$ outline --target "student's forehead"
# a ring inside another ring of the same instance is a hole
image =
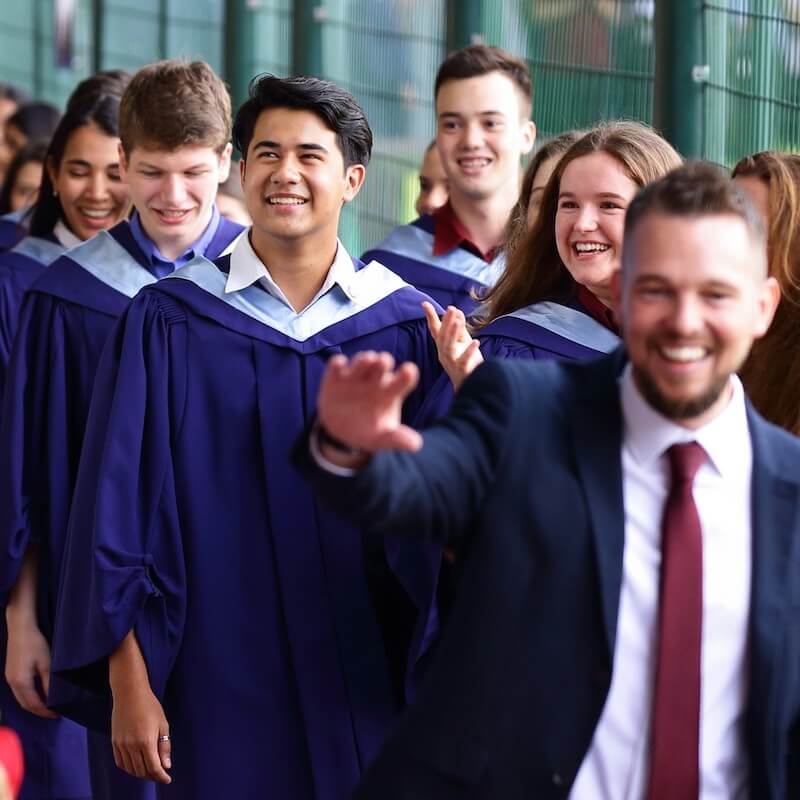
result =
[[[652,212],[644,216],[636,226],[630,239],[632,257],[630,262],[638,276],[655,275],[682,280],[691,283],[716,282],[739,283],[743,278],[752,276],[759,252],[742,220],[729,215],[675,216]]]
[[[219,154],[212,146],[198,145],[188,145],[175,149],[170,149],[139,146],[134,146],[130,154],[130,161],[134,161],[163,166],[183,165],[189,163],[201,163],[216,162],[219,158]]]
[[[471,113],[482,113],[492,111],[517,112],[521,109],[523,101],[521,91],[512,78],[497,70],[481,75],[468,78],[448,80],[440,86],[436,99],[436,114],[456,113],[467,111]]]
[[[300,135],[304,136],[306,143],[310,142],[330,143],[336,141],[336,135],[317,114],[308,110],[279,107],[262,110],[256,121],[253,138],[254,143],[265,138],[281,143],[294,141]],[[313,137],[310,141],[309,136]]]

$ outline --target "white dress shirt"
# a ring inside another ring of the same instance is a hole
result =
[[[666,450],[675,443],[697,440],[709,457],[695,476],[693,492],[703,535],[703,607],[701,661],[700,800],[728,800],[747,797],[749,771],[744,729],[748,682],[747,645],[751,575],[751,491],[752,449],[741,382],[733,375],[731,401],[712,421],[694,432],[679,426],[654,411],[639,394],[628,365],[620,382],[624,429],[622,456],[625,533],[622,581],[610,691],[591,744],[571,791],[570,800],[643,800],[647,789],[652,695],[657,651],[657,614],[661,551],[661,521],[670,481]]]
[[[56,223],[53,230],[53,235],[62,246],[67,250],[69,250],[81,244],[83,240],[82,240],[71,231],[60,218]]]
[[[231,253],[228,279],[226,283],[225,292],[229,293],[239,291],[255,283],[259,283],[264,289],[290,309],[295,310],[279,286],[271,276],[267,267],[254,251],[248,232],[239,238]],[[337,240],[337,251],[332,264],[322,285],[310,303],[303,309],[295,311],[299,315],[306,311],[337,284],[349,299],[354,299],[355,283],[355,267],[351,257],[342,243]]]

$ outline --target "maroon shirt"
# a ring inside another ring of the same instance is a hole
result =
[[[484,253],[473,241],[470,233],[456,215],[449,201],[445,205],[434,211],[432,215],[434,222],[433,245],[433,256],[445,255],[458,247],[463,247],[488,263],[492,262],[498,253],[499,247],[494,247]]]

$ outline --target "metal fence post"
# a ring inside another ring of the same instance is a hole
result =
[[[473,44],[483,42],[484,36],[483,15],[485,0],[447,0],[446,35],[448,52]]]
[[[702,2],[698,0],[656,0],[655,15],[655,45],[654,124],[682,155],[689,157],[702,157],[703,83],[708,77],[703,61],[702,20]]]
[[[252,0],[225,0],[223,65],[225,79],[229,86],[234,112],[247,97],[249,83],[254,74],[256,59],[255,51],[256,27]]]
[[[294,75],[310,75],[321,77],[323,73],[323,44],[322,27],[325,17],[325,11],[323,0],[295,0],[294,5],[292,53],[292,71]]]
[[[92,13],[92,71],[95,73],[103,69],[104,25],[105,0],[93,0],[91,5]]]

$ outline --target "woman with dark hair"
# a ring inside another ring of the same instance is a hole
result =
[[[129,205],[127,187],[120,182],[118,167],[118,122],[119,96],[99,93],[70,108],[57,127],[45,157],[46,166],[39,198],[30,211],[30,233],[9,251],[0,254],[0,395],[3,389],[24,291],[60,254],[101,230],[117,223],[126,215]],[[46,710],[44,696],[48,687],[44,678],[39,686],[33,675],[47,675],[49,659],[47,622],[23,617],[14,588],[6,612],[8,638],[5,666],[6,683],[0,684],[0,710],[4,720],[18,731],[22,739],[28,766],[23,797],[40,798],[91,797],[85,729]],[[36,707],[36,715],[22,708]]]
[[[24,147],[15,157],[10,166],[0,190],[0,214],[4,215],[14,212],[22,212],[30,207],[37,197],[41,183],[48,145],[44,143],[32,143]]]
[[[738,162],[733,170],[733,178],[748,194],[763,217],[767,240],[769,274],[777,280],[781,291],[781,300],[768,333],[755,343],[740,373],[747,394],[756,408],[764,417],[795,435],[800,435],[800,372],[798,358],[800,350],[800,155],[766,151],[747,156]]]
[[[620,339],[610,306],[612,277],[620,266],[625,210],[638,189],[680,165],[681,159],[671,145],[648,126],[636,122],[618,121],[603,123],[585,134],[563,154],[544,190],[537,220],[508,258],[507,268],[475,316],[473,328],[479,339],[472,341],[462,312],[450,308],[440,322],[431,308],[427,309],[429,324],[438,348],[441,361],[456,388],[485,356],[533,359],[589,359],[615,348]]]
[[[102,94],[71,109],[58,126],[46,154],[46,169],[42,179],[39,198],[30,211],[29,235],[10,250],[0,254],[0,300],[3,312],[0,318],[0,396],[2,391],[19,309],[24,291],[48,265],[66,250],[93,236],[97,231],[109,228],[124,218],[129,208],[128,191],[119,179],[118,122],[119,96]]]
[[[61,118],[61,112],[51,104],[40,102],[32,102],[20,106],[6,121],[0,146],[0,173],[5,174],[15,155],[28,143],[41,142],[48,143]]]
[[[561,157],[579,139],[584,135],[586,131],[571,130],[562,133],[548,140],[538,149],[527,167],[522,180],[519,198],[509,216],[505,239],[505,248],[508,259],[537,219],[544,189]]]

